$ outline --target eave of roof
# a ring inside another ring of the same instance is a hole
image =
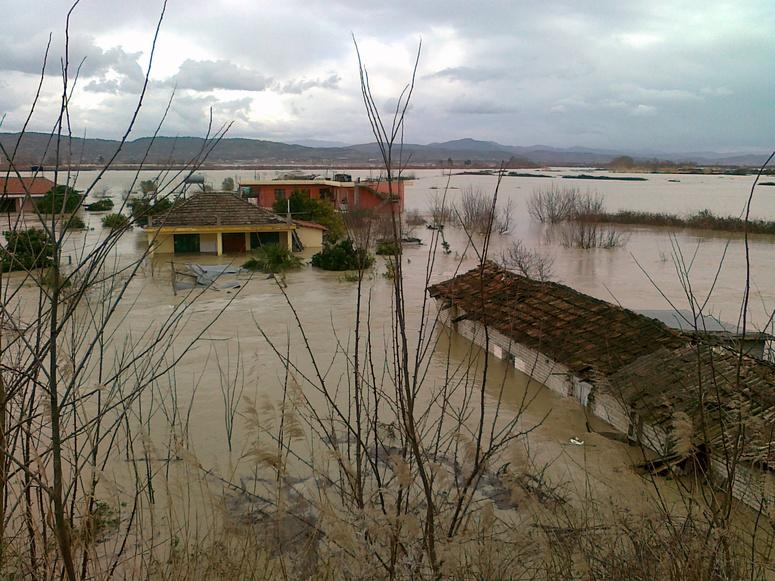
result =
[[[448,306],[456,306],[464,312],[467,319],[488,325],[516,343],[521,343],[557,361],[580,375],[596,373],[608,374],[661,347],[678,348],[689,341],[660,322],[590,296],[558,283],[536,281],[509,271],[492,262],[487,262],[483,268],[475,268],[470,271],[427,288],[431,297],[442,301]]]
[[[295,219],[292,221],[297,225],[303,227],[322,230],[322,231],[326,231],[329,229],[324,226],[320,224],[315,222]]]

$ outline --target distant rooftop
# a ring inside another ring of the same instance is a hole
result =
[[[0,178],[0,196],[18,197],[22,197],[27,194],[40,196],[49,192],[55,186],[54,182],[45,177],[26,177],[20,178],[16,177]]]

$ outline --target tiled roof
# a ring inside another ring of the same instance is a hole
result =
[[[220,226],[247,226],[283,224],[287,224],[285,219],[270,211],[256,206],[231,193],[219,192],[200,192],[175,206],[166,214],[154,218],[152,227],[173,227]]]
[[[45,177],[26,177],[20,178],[16,177],[0,178],[0,196],[6,195],[11,196],[24,196],[28,191],[30,195],[35,195],[39,196],[47,193],[55,187],[55,183]]]
[[[482,269],[477,268],[446,281],[429,287],[430,296],[443,301],[446,306],[457,306],[465,312],[461,316],[467,319],[487,324],[515,342],[523,344],[544,354],[579,374],[610,374],[641,357],[664,347],[674,349],[686,344],[686,340],[660,322],[590,296],[558,283],[537,281],[506,270],[492,262],[487,262]]]
[[[638,413],[641,418],[653,425],[661,425],[669,429],[676,412],[685,412],[693,422],[695,444],[704,443],[705,439],[717,450],[724,450],[724,442],[742,441],[741,458],[747,461],[765,463],[771,467],[775,466],[775,374],[775,365],[740,354],[728,349],[700,343],[673,350],[661,349],[620,370],[608,378],[603,388]],[[740,431],[739,426],[744,426],[744,432]]]
[[[293,222],[297,225],[302,227],[327,231],[328,229],[324,226],[318,223],[304,220],[294,219]]]

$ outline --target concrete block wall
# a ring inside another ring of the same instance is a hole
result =
[[[452,323],[462,313],[456,306],[440,312],[439,319],[441,323],[451,327],[457,332],[483,349],[487,344],[489,352],[501,359],[512,359],[514,367],[564,397],[572,397],[576,395],[574,388],[575,383],[567,367],[522,344],[516,343],[493,328],[488,329],[489,338],[488,342],[484,326],[479,323],[465,319]]]

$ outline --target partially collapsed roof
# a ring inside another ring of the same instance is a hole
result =
[[[579,374],[609,374],[660,348],[676,349],[688,341],[659,321],[595,298],[558,283],[537,281],[509,271],[492,262],[487,262],[482,268],[478,267],[444,282],[429,287],[430,296],[444,302],[446,306],[456,306],[465,312],[460,317],[489,325],[516,343],[520,343],[544,354]]]
[[[735,352],[726,348],[699,343],[673,350],[660,349],[623,368],[609,378],[602,388],[634,411],[646,422],[670,430],[677,412],[681,412],[690,418],[693,430],[692,438],[696,445],[707,443],[719,450],[725,449],[725,441],[738,448],[741,459],[775,468],[775,432],[772,424],[775,419],[775,366],[770,363]]]
[[[286,225],[293,230],[293,225],[288,225],[285,219],[270,211],[252,204],[231,193],[223,192],[201,192],[195,194],[183,201],[178,202],[168,213],[154,217],[153,222],[149,227],[157,228],[164,227],[244,226],[279,225]]]

